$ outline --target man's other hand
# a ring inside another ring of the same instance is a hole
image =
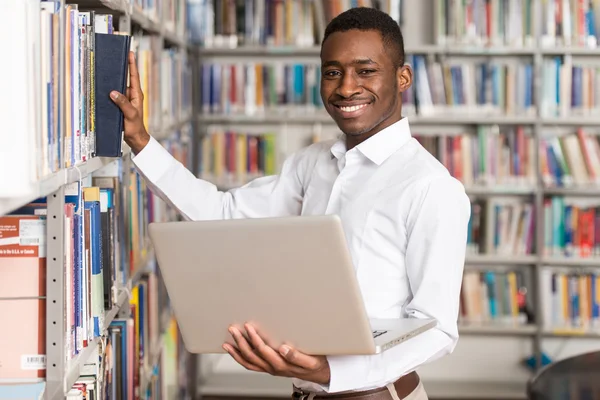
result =
[[[134,52],[129,52],[129,75],[130,87],[127,88],[127,93],[123,94],[116,91],[111,92],[110,96],[113,101],[121,110],[124,116],[124,139],[127,144],[135,154],[139,153],[146,145],[149,141],[150,137],[144,126],[143,117],[143,104],[144,96],[141,87],[139,75],[135,59]]]
[[[277,350],[267,345],[250,324],[245,324],[245,335],[233,326],[229,330],[237,346],[232,346],[226,343],[223,347],[238,363],[247,369],[258,372],[265,372],[275,376],[292,377],[324,385],[329,384],[330,376],[329,364],[325,356],[312,356],[304,354],[284,344]]]

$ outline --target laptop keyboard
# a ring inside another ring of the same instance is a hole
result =
[[[373,338],[377,338],[377,337],[382,335],[388,332],[386,331],[379,331],[377,330],[372,332],[373,336]]]

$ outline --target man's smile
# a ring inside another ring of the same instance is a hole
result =
[[[355,118],[363,114],[368,108],[371,104],[371,102],[352,103],[350,102],[340,102],[333,104],[334,113],[345,119],[350,118]]]

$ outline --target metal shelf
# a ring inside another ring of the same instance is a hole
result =
[[[298,113],[290,114],[282,114],[268,112],[260,115],[226,114],[202,114],[197,117],[199,123],[240,124],[273,124],[296,123],[306,124],[311,123],[333,124],[335,123],[327,113],[323,112],[307,112],[303,114]]]
[[[142,276],[143,275],[151,271],[154,264],[154,251],[148,246],[145,248],[149,249],[146,256],[139,264],[135,266],[134,270],[130,278],[130,282],[129,286],[131,287],[136,286]]]
[[[245,57],[252,56],[256,57],[275,56],[281,57],[286,56],[294,57],[299,56],[306,56],[319,57],[320,53],[320,46],[299,46],[287,45],[277,46],[244,45],[235,47],[200,47],[201,54],[209,57],[228,56],[228,57],[235,56]],[[501,55],[505,56],[510,55],[533,55],[538,51],[534,48],[487,47],[465,46],[457,45],[441,46],[428,44],[418,45],[405,47],[405,54],[412,54],[435,55],[437,54],[458,55]]]
[[[547,188],[541,189],[545,195],[560,196],[580,196],[584,197],[591,196],[600,196],[600,186],[590,186],[588,187],[556,188]]]
[[[541,48],[540,51],[542,55],[547,56],[567,55],[590,56],[600,56],[600,48],[591,48],[572,46],[552,46],[554,47]]]
[[[96,338],[86,347],[73,359],[68,362],[69,366],[65,376],[65,393],[68,387],[70,389],[80,376],[83,365],[85,363],[89,360],[97,349],[100,342],[100,338]]]
[[[25,196],[0,198],[0,215],[4,215],[12,212],[26,205],[39,198],[45,197],[57,191],[60,187],[77,181],[110,164],[122,158],[95,157],[78,165],[60,170],[51,174],[32,185],[31,195]],[[180,129],[185,125],[193,121],[190,116],[183,120],[170,125],[164,129],[159,130],[155,138],[159,140],[168,138],[174,132]],[[130,149],[123,143],[123,157],[130,156]]]
[[[39,198],[47,196],[55,192],[62,186],[75,182],[108,165],[118,160],[119,158],[96,157],[75,166],[60,170],[47,176],[36,183],[32,184],[31,195],[17,198],[0,198],[0,216],[9,213]],[[129,154],[128,150],[124,149],[124,157]]]
[[[478,324],[459,324],[459,333],[473,335],[484,335],[507,336],[534,336],[537,332],[537,327],[534,325],[514,325],[495,323],[492,322],[488,324],[484,323]]]
[[[564,337],[573,337],[595,339],[600,339],[600,331],[596,331],[596,332],[588,330],[574,329],[553,329],[551,330],[544,330],[541,334],[545,337],[553,337],[557,338]]]
[[[448,124],[455,125],[532,125],[541,124],[542,128],[552,126],[576,127],[581,126],[600,126],[600,119],[594,118],[558,118],[530,116],[494,115],[487,115],[483,113],[468,115],[446,115],[442,114],[429,116],[417,115],[406,116],[412,125],[444,125]],[[324,111],[319,110],[306,112],[296,111],[289,113],[280,113],[276,111],[269,111],[255,115],[235,114],[201,114],[197,117],[199,122],[210,123],[251,123],[255,124],[314,123],[335,124],[334,120]]]
[[[554,266],[577,267],[600,267],[600,257],[581,258],[577,257],[542,257],[542,264],[546,266]]]
[[[490,47],[471,45],[447,45],[424,44],[405,47],[405,54],[439,55],[490,56],[532,56],[536,55],[549,56],[563,55],[586,56],[600,56],[600,48],[595,48],[560,46],[546,47],[528,46],[518,47],[498,46]],[[252,45],[242,45],[233,47],[222,46],[204,47],[199,47],[200,52],[204,55],[211,57],[222,56],[238,56],[242,57],[255,56],[309,56],[318,57],[320,53],[320,46],[300,46],[288,45],[274,46]],[[225,38],[222,43],[228,42]]]
[[[314,123],[331,124],[335,124],[335,121],[324,111],[307,111],[303,113],[298,111],[291,113],[281,113],[268,111],[263,113],[255,115],[233,114],[202,114],[197,117],[200,123],[215,123],[232,124],[236,123],[271,124],[297,123],[308,124]],[[488,116],[479,114],[480,115],[432,116],[407,116],[411,125],[445,125],[449,124],[460,125],[532,125],[537,122],[537,118],[525,116],[502,116],[492,115]]]
[[[184,126],[194,121],[193,116],[187,116],[178,121],[173,123],[156,131],[151,133],[153,137],[158,140],[168,139],[173,133],[179,130]]]
[[[100,338],[96,338],[76,357],[69,361],[69,365],[66,377],[65,387],[68,388],[72,387],[81,374],[81,371],[84,363],[88,362],[92,355],[96,350],[100,342]],[[123,290],[121,290],[118,297],[118,301],[112,309],[105,312],[104,323],[105,328],[109,326],[112,321],[116,318],[118,312],[129,300],[127,292]]]
[[[493,265],[491,264],[500,265],[535,265],[538,261],[538,257],[534,255],[522,255],[518,256],[508,255],[487,255],[483,254],[481,255],[467,255],[465,263],[469,265]]]
[[[598,118],[582,116],[578,117],[568,116],[570,117],[541,117],[540,121],[542,125],[542,129],[554,126],[600,126],[600,119]]]
[[[130,21],[137,25],[143,30],[152,33],[160,35],[168,42],[182,48],[186,48],[190,47],[185,38],[180,36],[175,32],[169,31],[161,22],[159,18],[153,19],[149,17],[139,8],[129,4],[127,0],[77,0],[76,3],[83,7],[96,8],[105,8],[116,12],[130,18]],[[196,46],[191,46],[192,49]]]
[[[499,184],[501,185],[487,186],[470,186],[464,187],[468,195],[491,196],[503,195],[512,196],[514,195],[519,196],[524,196],[531,195],[535,194],[537,189],[531,186],[517,184],[510,186]]]

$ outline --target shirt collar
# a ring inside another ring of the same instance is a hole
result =
[[[377,165],[381,165],[385,160],[399,149],[410,140],[411,136],[408,120],[405,116],[399,121],[380,131],[355,147],[361,153]],[[332,145],[331,150],[332,155],[338,159],[347,152],[345,140],[345,134],[341,138]]]

